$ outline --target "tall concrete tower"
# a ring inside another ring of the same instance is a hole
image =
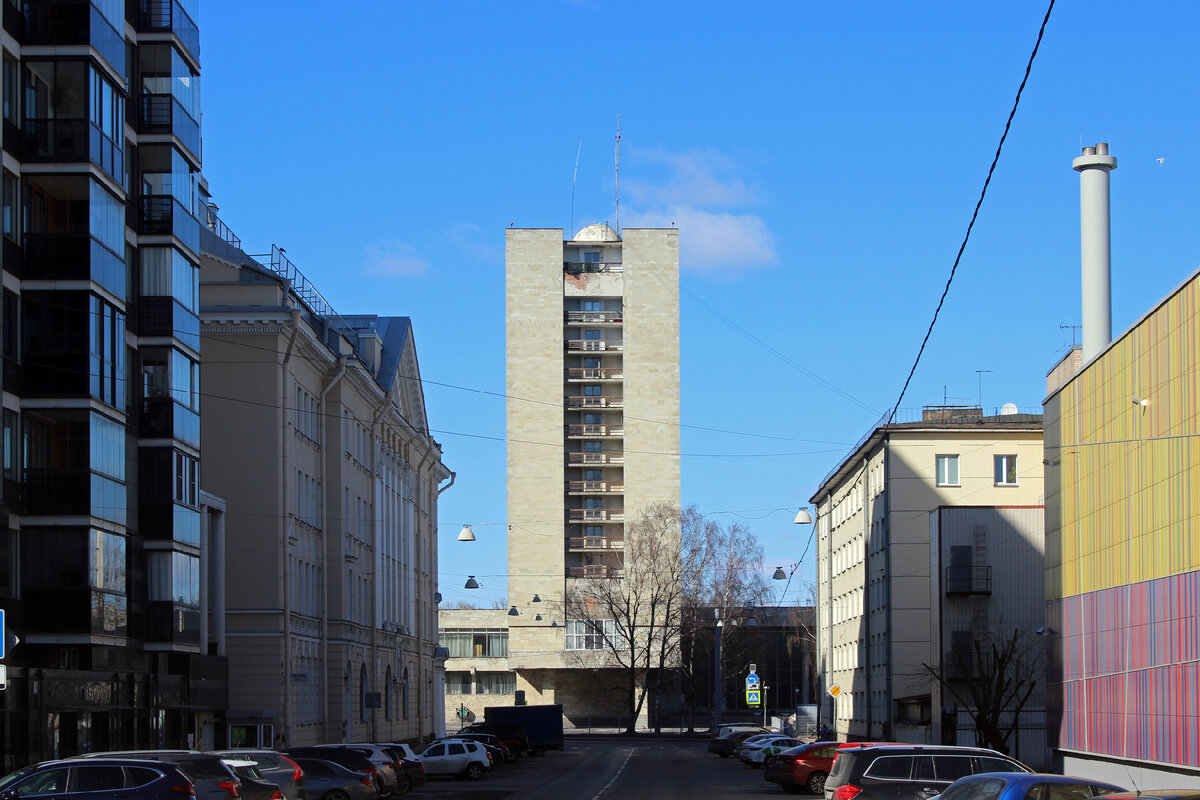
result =
[[[1073,169],[1080,173],[1083,358],[1085,363],[1096,357],[1111,342],[1111,253],[1109,185],[1111,171],[1117,167],[1117,159],[1109,154],[1107,143],[1099,143],[1094,146],[1084,147],[1081,156],[1073,159]]]
[[[562,702],[565,715],[597,713],[595,695],[570,651],[589,644],[560,610],[572,580],[602,578],[622,581],[626,565],[624,527],[652,503],[680,501],[678,234],[677,229],[625,229],[621,235],[606,225],[596,223],[564,241],[562,229],[507,229],[506,234],[506,279],[508,598],[517,613],[509,617],[509,661],[529,702]]]

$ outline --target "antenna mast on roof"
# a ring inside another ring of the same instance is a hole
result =
[[[615,165],[614,179],[615,183],[615,199],[614,226],[618,237],[620,236],[619,213],[619,164],[621,135],[620,130],[620,114],[618,114],[617,130],[616,134]]]

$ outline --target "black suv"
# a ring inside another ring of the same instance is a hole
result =
[[[840,749],[824,788],[825,800],[925,800],[944,791],[953,781],[965,776],[985,772],[1032,772],[1018,761],[990,749],[965,747],[908,745],[882,745]]]
[[[462,728],[458,733],[483,733],[495,735],[509,752],[513,760],[519,758],[521,753],[529,750],[528,738],[525,729],[517,724],[482,722],[477,722]]]

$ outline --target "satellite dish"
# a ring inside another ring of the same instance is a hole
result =
[[[1000,414],[1003,415],[1014,415],[1018,413],[1018,406],[1015,404],[1010,402],[1005,404],[1001,407]]]

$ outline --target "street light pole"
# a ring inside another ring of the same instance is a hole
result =
[[[763,722],[763,727],[767,727],[767,709],[768,707],[767,702],[769,685],[765,684],[765,682],[762,686],[762,696]]]
[[[714,687],[713,710],[713,730],[720,724],[722,718],[723,696],[721,655],[721,645],[722,623],[720,616],[720,609],[714,609],[716,620],[714,638]]]

